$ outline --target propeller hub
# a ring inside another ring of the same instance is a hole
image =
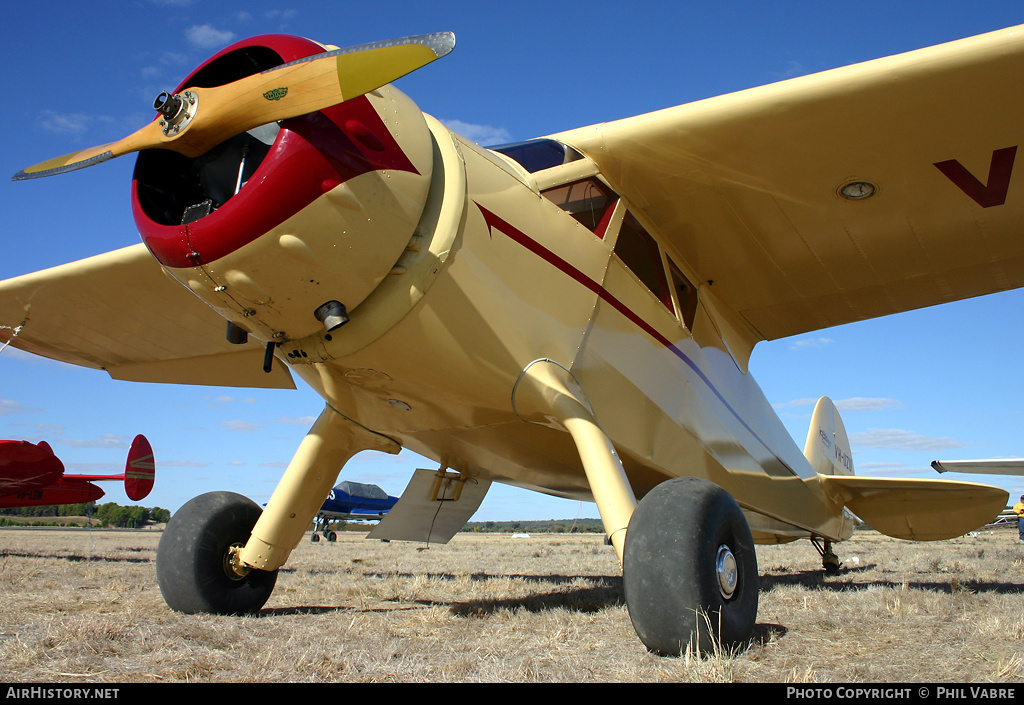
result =
[[[196,107],[198,99],[194,92],[185,90],[180,94],[170,94],[165,91],[160,93],[154,101],[153,107],[161,116],[160,125],[165,136],[172,137],[186,128],[196,113]]]

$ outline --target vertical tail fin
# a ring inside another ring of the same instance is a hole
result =
[[[821,397],[815,406],[804,449],[805,456],[817,473],[825,475],[853,475],[854,471],[850,446],[845,428],[837,410],[829,397]]]
[[[151,445],[142,434],[136,436],[131,445],[125,467],[124,483],[126,493],[131,500],[138,501],[146,497],[154,486],[155,472],[155,464]]]

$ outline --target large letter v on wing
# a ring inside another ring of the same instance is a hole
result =
[[[992,155],[987,184],[983,184],[956,159],[939,162],[934,164],[941,172],[978,204],[984,208],[1005,204],[1017,146],[995,150]]]

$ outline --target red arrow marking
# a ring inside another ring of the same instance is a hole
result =
[[[959,188],[983,208],[1004,205],[1006,198],[1017,146],[995,150],[992,155],[987,184],[983,184],[955,159],[934,163],[936,167]]]

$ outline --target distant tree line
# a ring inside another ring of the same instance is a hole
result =
[[[98,506],[94,502],[74,504],[0,509],[0,526],[8,525],[41,524],[55,524],[68,523],[57,519],[68,517],[79,517],[92,518],[100,522],[103,526],[115,528],[138,528],[150,522],[166,523],[171,517],[171,511],[159,507],[147,508],[139,506],[122,506],[112,502],[105,503]],[[36,519],[36,521],[11,521],[3,517],[18,517]]]
[[[487,533],[578,533],[604,533],[603,523],[598,519],[587,518],[571,520],[506,521],[469,522],[463,527],[462,532]]]

